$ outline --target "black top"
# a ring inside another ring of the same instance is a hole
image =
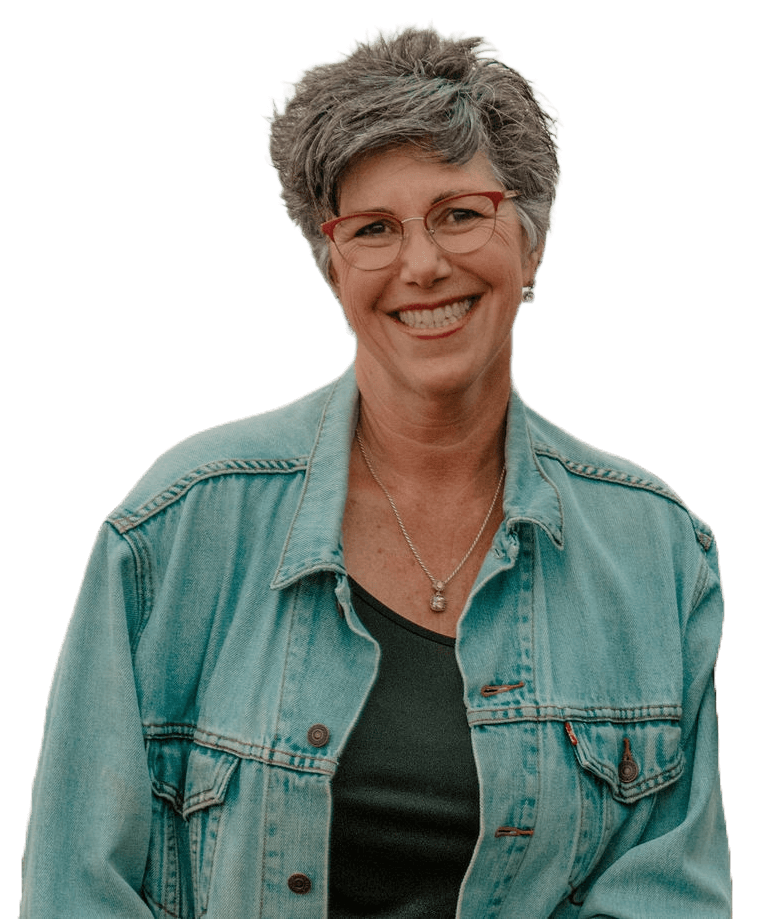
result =
[[[360,620],[382,648],[378,679],[340,760],[333,784],[329,918],[342,919],[370,916],[379,919],[453,919],[461,883],[472,855],[478,833],[478,783],[463,699],[463,685],[455,657],[455,639],[422,628],[390,610],[352,581],[353,605]]]

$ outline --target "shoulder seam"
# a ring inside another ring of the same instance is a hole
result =
[[[267,460],[263,459],[251,460],[230,459],[214,461],[196,468],[144,503],[131,513],[124,513],[122,509],[115,510],[106,520],[122,535],[180,499],[195,485],[201,481],[226,475],[241,474],[264,474],[291,473],[306,469],[308,460],[307,456],[290,459]]]
[[[653,479],[646,478],[606,466],[599,466],[570,459],[543,442],[534,442],[535,453],[548,456],[560,462],[568,471],[584,477],[607,481],[655,492],[683,506],[682,502],[676,493],[662,483]]]
[[[536,453],[541,456],[546,456],[559,462],[568,472],[582,477],[626,486],[654,493],[674,503],[687,513],[691,521],[698,541],[705,551],[709,550],[713,542],[713,535],[709,528],[694,516],[675,492],[663,483],[654,479],[644,477],[607,466],[600,466],[571,460],[544,442],[534,442],[533,446]]]

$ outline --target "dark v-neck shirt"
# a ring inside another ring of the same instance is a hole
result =
[[[329,889],[329,919],[347,919],[369,916],[379,919],[454,919],[460,886],[473,852],[478,832],[478,782],[464,706],[462,680],[455,658],[455,640],[415,625],[382,604],[352,581],[353,606],[362,623],[382,648],[378,679],[339,763],[333,786],[333,813]]]

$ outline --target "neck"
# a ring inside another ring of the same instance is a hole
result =
[[[422,486],[426,493],[437,490],[449,497],[450,490],[496,480],[503,462],[506,411],[511,389],[509,377],[500,378],[456,391],[427,392],[395,386],[382,386],[358,365],[356,369],[358,385],[361,394],[360,423],[366,446],[377,467],[389,480],[387,486],[411,489]]]

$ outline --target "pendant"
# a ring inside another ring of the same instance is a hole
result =
[[[434,588],[435,592],[430,601],[430,607],[433,612],[440,613],[445,611],[447,605],[447,601],[443,594],[445,584],[439,580],[434,583]]]

